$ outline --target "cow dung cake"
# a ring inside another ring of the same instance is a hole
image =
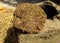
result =
[[[42,29],[44,27],[44,23],[45,23],[47,17],[45,13],[41,7],[40,6],[28,3],[20,3],[22,4],[18,4],[15,11],[14,12],[13,24],[15,28],[22,30],[24,33],[24,31],[30,33],[39,33]]]

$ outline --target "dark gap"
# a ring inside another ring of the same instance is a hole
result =
[[[14,28],[12,27],[7,30],[7,35],[4,41],[4,43],[19,43],[18,40],[17,30]]]
[[[42,7],[45,12],[47,15],[47,19],[52,19],[53,21],[53,17],[57,15],[58,13],[58,12],[55,7],[54,7],[51,5],[43,5]]]
[[[25,34],[29,33],[28,32],[24,32],[21,30],[14,27],[12,27],[7,30],[7,35],[4,40],[4,43],[19,43],[18,39],[18,35]]]

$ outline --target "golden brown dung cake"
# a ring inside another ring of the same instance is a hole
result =
[[[39,6],[33,4],[27,3],[22,3],[18,5],[14,13],[14,18],[13,23],[16,28],[22,30],[24,32],[25,31],[29,33],[37,33],[41,31],[41,30],[44,26],[44,24],[46,20],[46,15],[42,8]]]

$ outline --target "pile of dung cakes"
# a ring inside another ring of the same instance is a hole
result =
[[[47,18],[45,13],[41,7],[33,4],[27,3],[20,3],[22,4],[18,4],[17,8],[16,6],[16,11],[15,9],[13,10],[11,6],[11,9],[9,6],[5,7],[4,5],[3,9],[4,8],[1,12],[0,10],[0,25],[1,23],[0,28],[0,43],[3,43],[5,38],[6,36],[7,38],[7,30],[14,25],[15,27],[16,28],[22,30],[24,32],[25,31],[29,33],[39,33],[42,29],[44,26],[44,22],[45,24],[46,18]],[[14,18],[13,16],[13,12],[15,10],[14,14]],[[12,20],[13,18],[13,23],[12,24]],[[3,5],[3,4],[2,3],[2,5]],[[1,8],[2,8],[3,7],[1,7]],[[17,38],[17,40],[18,40],[18,39]]]

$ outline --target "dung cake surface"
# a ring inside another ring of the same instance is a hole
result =
[[[42,8],[39,6],[33,4],[27,3],[23,3],[19,4],[16,8],[16,9],[14,13],[14,18],[13,23],[15,27],[23,31],[24,32],[25,31],[29,33],[37,33],[41,31],[41,30],[44,26],[45,21],[46,19],[46,15]]]

